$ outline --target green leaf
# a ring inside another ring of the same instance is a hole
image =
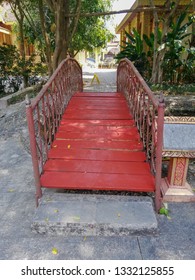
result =
[[[125,33],[128,39],[134,43],[135,43],[135,38],[125,31]]]
[[[163,207],[161,209],[160,207],[159,214],[163,215],[168,216],[169,212],[167,208]]]
[[[147,45],[151,48],[153,48],[154,42],[155,41],[152,42],[151,38],[150,38],[145,34],[143,34],[144,41],[145,41]]]

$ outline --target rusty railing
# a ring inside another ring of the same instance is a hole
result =
[[[42,194],[40,180],[40,176],[43,170],[43,166],[48,157],[48,152],[54,139],[59,126],[62,115],[70,99],[75,92],[81,92],[83,89],[82,74],[82,70],[80,66],[77,61],[71,58],[68,58],[61,62],[61,63],[50,78],[48,82],[44,86],[40,92],[32,102],[26,97],[26,110],[27,120],[29,131],[30,141],[30,145],[33,167],[35,181],[36,191],[36,203],[38,206],[38,201]]]
[[[127,58],[120,61],[117,71],[117,91],[123,93],[127,100],[131,113],[132,113],[138,129],[146,151],[147,159],[150,164],[151,170],[155,178],[155,205],[157,210],[159,210],[161,203],[161,180],[162,158],[163,133],[164,119],[164,107],[165,107],[162,95],[159,100],[156,98],[140,74],[131,62]]]

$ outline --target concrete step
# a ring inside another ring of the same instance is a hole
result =
[[[157,232],[157,221],[151,197],[132,196],[106,195],[77,194],[57,193],[44,194],[44,195],[39,206],[35,212],[31,227],[33,232],[52,235],[77,236],[127,236],[133,234],[137,235],[142,234],[152,234]]]

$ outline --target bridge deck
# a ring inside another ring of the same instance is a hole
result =
[[[143,149],[139,134],[128,108],[125,98],[120,93],[82,93],[76,94],[72,97],[64,114],[62,120],[51,149],[49,152],[49,157],[44,167],[44,171],[41,177],[41,186],[49,188],[78,189],[102,190],[137,191],[149,192],[155,189],[154,178],[151,173],[149,165],[146,161],[146,156]]]

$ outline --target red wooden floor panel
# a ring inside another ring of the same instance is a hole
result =
[[[97,136],[97,133],[101,133],[114,132],[114,133],[121,132],[128,133],[130,130],[131,132],[135,131],[135,126],[131,126],[126,127],[120,126],[104,126],[98,125],[100,126],[88,126],[87,128],[87,133],[96,133]],[[61,124],[60,128],[59,126],[59,131],[70,132],[78,133],[86,131],[86,126],[77,126],[77,128],[75,132],[75,127],[71,126],[63,125]]]
[[[65,172],[51,172],[45,171],[43,176],[41,178],[41,182],[42,186],[50,188],[54,188],[75,189],[98,190],[117,190],[121,191],[125,190],[134,191],[154,191],[154,178],[150,175],[142,175],[116,174],[95,173]]]
[[[99,150],[91,150],[93,149],[88,150],[66,149],[54,148],[49,151],[48,156],[51,159],[55,159],[53,158],[60,159],[81,159],[86,160],[84,159],[93,160],[114,161],[121,161],[138,162],[143,161],[147,160],[144,152],[121,151],[117,151]]]
[[[143,150],[143,146],[142,142],[140,142],[133,140],[122,141],[114,140],[106,140],[102,139],[98,140],[96,139],[92,140],[80,139],[81,140],[75,139],[70,139],[68,140],[62,139],[60,140],[55,140],[52,145],[52,148],[57,149],[55,148],[66,149],[84,149],[103,150],[122,150],[135,151],[139,151]]]
[[[122,127],[129,126],[135,126],[135,123],[133,119],[121,120],[98,120],[100,119],[92,120],[72,120],[62,119],[61,121],[61,125],[66,126],[71,126],[77,128],[77,127],[90,126],[111,126],[109,127],[116,126],[124,126]]]
[[[129,118],[133,118],[132,117],[128,112],[115,113],[111,113],[109,114],[106,112],[100,112],[98,113],[94,112],[88,113],[84,110],[81,111],[83,112],[76,112],[78,111],[71,113],[65,112],[63,116],[63,118],[67,119],[80,120],[94,120],[98,119],[109,120],[121,120]]]
[[[100,132],[97,131],[97,133],[95,132],[90,131],[80,132],[75,131],[77,132],[70,131],[72,132],[68,132],[61,130],[56,134],[56,139],[90,139],[98,139],[100,135]],[[119,139],[127,140],[133,136],[135,140],[136,139],[139,140],[140,138],[136,128],[134,128],[126,132],[120,131],[117,132],[113,131],[109,131],[103,130],[101,133],[101,139]]]
[[[129,112],[127,104],[124,97],[119,93],[76,93],[71,99],[61,121],[60,126],[48,155],[48,159],[44,167],[43,173],[41,177],[41,183],[43,187],[54,188],[74,189],[109,190],[144,191],[154,191],[154,177],[151,175],[149,165],[146,161],[146,156],[143,150],[143,144],[141,143],[139,134],[131,114]]]
[[[138,174],[136,175],[143,174],[150,174],[150,167],[148,163],[144,162],[128,162],[112,161],[108,161],[86,160],[69,160],[53,159],[48,161],[47,161],[44,167],[45,172],[46,171],[51,171],[72,172],[93,173],[105,173],[110,174],[108,173],[119,174],[134,174],[132,175]]]
[[[95,92],[79,92],[75,94],[74,97],[90,97],[88,96],[93,97],[112,97],[116,98],[119,97],[123,99],[124,99],[124,97],[121,93],[111,92],[97,92],[99,93]]]

